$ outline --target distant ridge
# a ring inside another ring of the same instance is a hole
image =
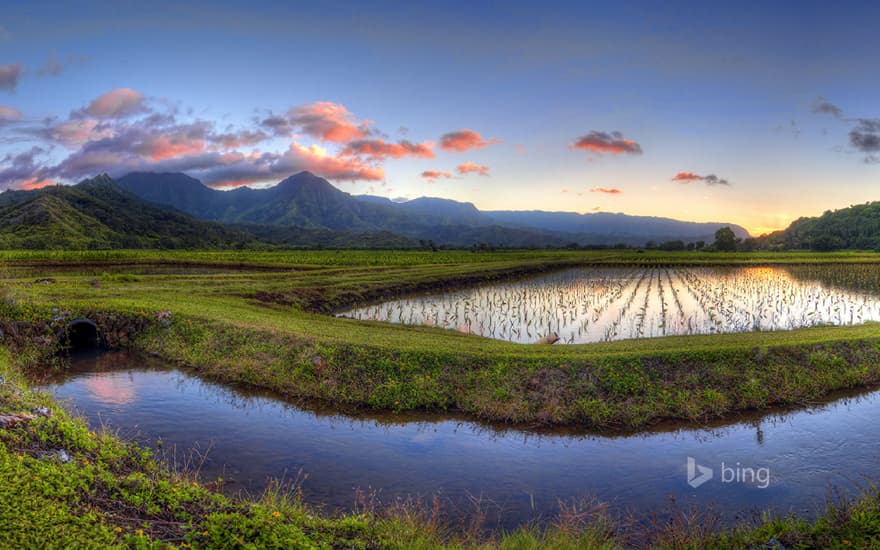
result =
[[[415,239],[432,240],[438,244],[466,246],[481,242],[499,246],[563,246],[569,243],[584,245],[606,245],[623,244],[641,246],[648,241],[662,242],[674,240],[711,242],[717,229],[729,225],[740,238],[748,237],[747,230],[734,224],[685,222],[671,219],[615,214],[579,214],[571,212],[515,211],[481,211],[470,203],[425,196],[402,203],[368,195],[352,196],[310,172],[300,172],[266,189],[241,188],[231,191],[213,190],[185,174],[135,172],[119,178],[118,183],[126,190],[148,201],[185,212],[200,219],[227,223],[288,226],[339,231],[385,231]]]

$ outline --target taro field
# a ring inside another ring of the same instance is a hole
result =
[[[806,269],[778,267],[659,267],[579,268],[508,282],[485,285],[456,291],[411,297],[353,309],[338,315],[358,319],[440,327],[520,343],[533,342],[551,333],[557,333],[560,343],[583,343],[664,336],[795,329],[819,325],[847,325],[880,320],[880,290],[877,265],[825,265]]]

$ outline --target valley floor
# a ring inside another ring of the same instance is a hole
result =
[[[685,516],[645,538],[598,514],[571,509],[555,527],[531,529],[487,539],[485,533],[447,530],[419,508],[332,518],[322,516],[281,492],[270,493],[257,502],[233,502],[188,479],[168,472],[143,451],[112,436],[91,434],[81,421],[68,416],[45,396],[28,392],[19,374],[53,358],[59,330],[75,317],[94,318],[112,344],[132,347],[171,359],[221,381],[265,387],[290,396],[324,399],[342,406],[463,411],[487,419],[526,423],[567,423],[605,430],[633,430],[667,418],[699,421],[748,409],[813,401],[834,390],[870,386],[880,383],[880,326],[823,327],[793,331],[678,337],[555,347],[519,345],[429,328],[354,321],[325,315],[344,306],[412,292],[439,289],[577,265],[684,264],[691,265],[835,262],[876,263],[879,254],[733,254],[601,252],[372,252],[111,252],[3,252],[1,320],[4,332],[0,396],[0,488],[0,546],[30,547],[42,540],[51,546],[208,547],[415,547],[464,546],[613,548],[649,544],[669,548],[748,547],[776,540],[788,547],[864,547],[880,538],[880,505],[873,491],[860,502],[836,507],[815,523],[776,519],[720,534]]]

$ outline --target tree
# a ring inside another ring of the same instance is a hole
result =
[[[723,227],[716,231],[714,245],[717,250],[722,251],[736,251],[738,239],[730,227]]]

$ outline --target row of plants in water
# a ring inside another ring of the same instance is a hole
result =
[[[813,267],[807,273],[776,267],[715,268],[670,267],[649,267],[572,269],[517,281],[487,285],[445,293],[411,297],[354,309],[339,314],[350,318],[442,327],[502,340],[527,343],[555,333],[563,343],[581,343],[664,336],[795,329],[820,325],[848,325],[880,320],[880,298],[873,271],[862,266],[833,266]]]

